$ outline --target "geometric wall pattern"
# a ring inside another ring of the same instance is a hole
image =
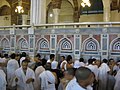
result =
[[[73,29],[69,29],[65,30],[61,28],[60,30],[55,29],[53,33],[53,29],[49,30],[45,29],[41,30],[34,30],[34,33],[30,33],[29,35],[27,28],[26,30],[15,30],[15,33],[10,34],[10,30],[0,30],[0,40],[1,46],[0,44],[0,49],[2,52],[9,53],[10,51],[21,52],[26,52],[31,55],[33,55],[36,53],[40,53],[40,54],[45,56],[50,54],[52,53],[60,56],[61,55],[72,55],[74,59],[77,59],[81,57],[87,58],[87,59],[91,57],[104,58],[112,58],[110,57],[116,58],[116,59],[120,57],[120,39],[118,34],[120,33],[120,28],[114,28],[114,31],[111,30],[111,28],[110,27],[107,31],[110,33],[103,32],[105,31],[101,28],[96,28],[92,29],[88,28],[84,28],[79,30]],[[15,44],[11,43],[14,41]],[[114,32],[114,35],[113,33]]]

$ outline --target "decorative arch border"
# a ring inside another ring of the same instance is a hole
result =
[[[120,52],[120,37],[116,37],[118,38],[113,39],[111,43],[110,44],[110,50],[114,52]],[[119,43],[118,47],[119,45],[119,50],[115,49],[114,46],[115,44]]]
[[[7,6],[11,8],[10,4],[5,0],[4,1],[3,3],[0,7],[0,8],[6,5]]]
[[[90,37],[86,39],[85,39],[82,44],[82,51],[98,51],[100,47],[99,43],[95,38],[91,37]],[[94,42],[96,46],[96,49],[94,50],[87,50],[87,46],[86,48],[87,43],[89,43],[90,42]]]
[[[60,47],[60,51],[65,51],[63,50],[67,51],[65,50],[69,51],[73,50],[73,45],[71,41],[71,40],[66,37],[65,37],[61,39],[60,39],[57,46]],[[69,48],[68,45],[67,47],[62,49],[62,45],[65,44],[67,45],[68,42],[69,46],[70,44]],[[65,42],[66,40],[67,42]],[[68,49],[66,48],[68,47]]]
[[[41,37],[43,38],[38,39],[36,43],[36,49],[40,49],[38,50],[42,49],[49,49],[50,47],[49,41],[45,38]],[[47,47],[45,48],[46,47],[41,48],[40,45],[43,41],[44,42],[45,40],[47,44]]]
[[[10,42],[8,38],[7,37],[3,37],[0,42],[2,48],[2,41],[5,39],[8,41],[9,45],[8,49],[9,47],[10,49]]]
[[[24,50],[28,50],[29,49],[29,45],[27,40],[23,37],[20,37],[17,41],[17,48],[18,46],[20,50],[21,49]],[[22,49],[20,44],[20,46],[19,45],[19,41],[22,40],[22,39],[26,41],[28,48],[24,48]]]

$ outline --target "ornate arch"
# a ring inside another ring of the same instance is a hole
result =
[[[28,43],[26,39],[22,37],[22,38],[19,39],[17,43],[18,49],[21,50],[28,50],[28,46],[29,48]]]
[[[8,49],[10,49],[10,42],[7,38],[3,38],[2,40],[1,38],[1,48],[3,48],[3,50]]]
[[[37,42],[36,44],[36,48],[37,46],[39,50],[44,49],[49,49],[49,44],[48,40],[44,38],[40,38]]]
[[[7,15],[11,15],[11,8],[9,6],[5,5],[3,5],[0,9],[0,16]]]
[[[58,45],[61,51],[62,50],[72,50],[72,42],[67,38],[63,38],[63,40],[62,38],[58,44],[60,45]]]
[[[99,47],[99,44],[97,40],[93,38],[89,38],[84,41],[82,47],[83,45],[83,51],[98,51]]]
[[[0,8],[5,5],[9,7],[11,7],[10,4],[11,1],[9,0],[1,0],[1,3]]]
[[[120,52],[120,38],[117,38],[113,40],[110,45],[110,49],[111,51]]]

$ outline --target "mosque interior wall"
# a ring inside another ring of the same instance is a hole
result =
[[[0,30],[0,51],[4,53],[9,53],[14,52],[18,53],[23,52],[27,52],[27,53],[32,55],[36,53],[40,53],[42,56],[47,58],[49,54],[51,54],[52,53],[57,55],[56,59],[57,58],[62,55],[71,55],[75,58],[73,59],[79,59],[79,57],[83,57],[86,59],[95,57],[100,59],[107,58],[114,58],[119,61],[120,57],[120,34],[119,36],[120,31],[120,27],[111,27],[105,28],[101,27],[97,28],[92,28],[92,27],[90,28],[80,28],[74,29],[76,28],[71,28],[63,29],[65,28],[57,29],[35,29],[36,30],[30,29],[15,29],[14,31],[12,30]]]

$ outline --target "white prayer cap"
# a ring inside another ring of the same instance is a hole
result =
[[[74,63],[74,68],[79,68],[80,67],[80,63],[77,59]]]
[[[25,57],[22,57],[20,60],[20,67],[21,65],[23,60],[25,60]]]
[[[58,63],[57,61],[53,61],[51,64],[51,69],[57,69]]]

